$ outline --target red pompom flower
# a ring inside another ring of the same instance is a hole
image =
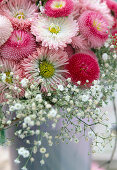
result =
[[[87,86],[93,85],[92,84],[93,81],[98,79],[100,74],[100,70],[97,60],[93,57],[91,55],[82,53],[80,53],[73,55],[69,60],[69,65],[68,63],[67,68],[70,74],[70,76],[72,80],[76,85],[79,80],[81,82],[80,86],[81,85],[87,84]],[[87,81],[88,79],[88,83]]]
[[[74,5],[72,0],[48,0],[46,4],[45,5],[45,14],[50,17],[55,17],[55,18],[59,17],[63,17],[67,16],[72,13]]]
[[[36,50],[36,42],[32,34],[24,31],[19,30],[15,30],[12,34],[10,38],[8,40],[3,46],[1,49],[1,56],[4,58],[11,60],[19,61],[19,60],[29,56],[33,52]]]

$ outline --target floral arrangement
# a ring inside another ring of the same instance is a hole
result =
[[[110,128],[107,124],[108,119],[105,111],[102,115],[101,107],[108,103],[108,99],[113,97],[113,93],[116,89],[117,79],[117,32],[116,25],[117,21],[116,10],[117,4],[113,1],[101,0],[49,0],[45,1],[23,0],[1,0],[0,3],[0,94],[1,112],[0,117],[1,143],[4,143],[4,130],[16,125],[21,126],[20,130],[16,130],[15,135],[23,140],[28,144],[31,144],[25,137],[36,135],[38,137],[31,148],[18,147],[18,158],[14,161],[20,164],[20,157],[26,158],[26,163],[22,169],[27,170],[27,161],[34,161],[33,155],[39,150],[42,155],[41,165],[44,164],[49,155],[45,145],[43,147],[43,138],[46,138],[49,146],[53,146],[52,136],[50,132],[41,130],[42,125],[48,126],[51,121],[51,126],[58,129],[58,133],[55,137],[57,142],[62,141],[68,142],[73,140],[77,143],[83,136],[87,141],[91,138],[93,141],[93,153],[100,150],[106,146],[112,139]],[[105,130],[102,132],[95,131],[95,125],[99,125]],[[33,127],[37,127],[34,131]],[[10,139],[5,142],[10,142]],[[59,122],[61,125],[58,127]],[[114,8],[112,7],[115,3]]]

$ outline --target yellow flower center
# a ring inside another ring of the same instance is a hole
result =
[[[52,8],[56,9],[61,8],[63,8],[65,5],[65,1],[54,1],[52,4]]]
[[[5,72],[6,76],[6,77],[5,81],[10,84],[13,82],[12,79],[13,78],[11,74],[9,73],[11,72]]]
[[[25,17],[25,16],[23,12],[19,11],[19,13],[18,11],[14,17],[18,19],[23,19],[24,21]]]
[[[39,66],[40,74],[42,77],[47,78],[51,78],[54,74],[55,70],[54,66],[50,63],[46,61],[41,61],[43,62],[40,62]]]
[[[94,27],[99,31],[101,31],[101,22],[99,22],[96,20],[94,20],[93,23],[93,27]]]
[[[53,34],[53,33],[56,34],[60,32],[60,27],[59,26],[52,23],[49,27],[49,31]]]

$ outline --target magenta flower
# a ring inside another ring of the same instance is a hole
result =
[[[87,38],[90,45],[95,48],[103,46],[105,42],[108,38],[109,32],[109,27],[107,22],[102,15],[98,12],[91,11],[87,11],[83,13],[79,18],[79,23],[80,33],[86,38]]]
[[[63,17],[67,16],[72,13],[74,5],[72,0],[48,0],[45,5],[45,14],[50,17],[55,17],[55,18],[59,17]]]
[[[67,68],[70,74],[69,78],[70,76],[72,80],[76,85],[79,80],[81,82],[81,86],[85,84],[87,84],[87,86],[93,85],[92,84],[93,81],[98,79],[100,74],[100,69],[97,61],[94,57],[93,55],[84,53],[80,53],[73,55],[69,60],[69,65],[68,63]],[[87,79],[90,82],[86,83]]]
[[[12,60],[18,61],[24,58],[29,56],[32,52],[36,50],[36,43],[35,39],[32,34],[31,34],[28,32],[17,30],[15,30],[12,34],[10,38],[8,40],[3,46],[1,49],[1,55],[2,57],[7,59]]]

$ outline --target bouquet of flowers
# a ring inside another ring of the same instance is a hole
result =
[[[51,122],[52,128],[56,128],[56,126],[61,120],[61,125],[58,129],[58,133],[55,137],[57,141],[63,140],[67,143],[72,140],[78,142],[82,136],[87,140],[92,138],[93,152],[100,150],[112,139],[110,128],[107,124],[107,112],[102,114],[101,107],[107,103],[109,98],[112,98],[113,93],[116,89],[117,79],[117,32],[116,27],[117,21],[116,14],[117,4],[110,0],[31,0],[1,0],[0,3],[0,99],[1,109],[0,118],[1,143],[4,143],[4,130],[16,125],[20,125],[21,129],[15,132],[15,135],[24,140],[28,135],[37,135],[38,137],[31,148],[18,147],[18,158],[14,161],[20,164],[20,156],[30,161],[33,154],[39,150],[42,154],[41,166],[44,164],[46,159],[49,155],[46,148],[43,145],[42,139],[46,138],[49,146],[53,145],[51,133],[39,129],[44,124],[48,126],[48,122]],[[99,125],[105,130],[101,133],[95,130],[95,125]],[[24,165],[23,170],[26,169],[26,165]],[[5,142],[10,143],[7,139]],[[8,108],[4,111],[4,107]],[[33,127],[37,127],[34,131]]]

